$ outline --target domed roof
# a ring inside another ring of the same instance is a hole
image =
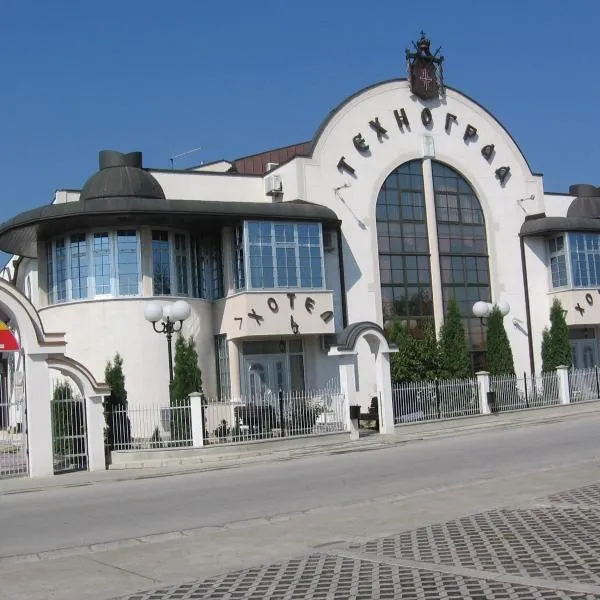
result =
[[[568,194],[577,196],[570,205],[567,212],[567,218],[600,218],[600,188],[587,184],[579,184],[570,186]]]
[[[104,150],[99,153],[99,162],[100,170],[90,177],[82,188],[80,200],[87,200],[99,198],[131,197],[161,199],[165,199],[164,191],[156,179],[148,172],[142,169],[142,152],[134,152],[126,154],[110,150]]]

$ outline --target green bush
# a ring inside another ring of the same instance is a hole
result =
[[[191,441],[191,414],[189,394],[202,391],[202,381],[201,372],[198,366],[198,356],[192,336],[186,340],[182,335],[178,335],[175,346],[175,358],[174,377],[170,387],[170,405],[172,409],[170,427],[172,445],[189,445]]]
[[[545,328],[542,339],[542,371],[545,372],[551,371],[562,365],[570,367],[572,362],[571,348],[569,342],[569,335],[568,328],[562,306],[559,300],[555,297],[550,310],[550,329]]]

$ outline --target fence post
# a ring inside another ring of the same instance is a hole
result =
[[[190,394],[189,393],[191,418],[192,438],[192,447],[203,447],[204,443],[204,422],[203,395],[199,392],[194,392]]]
[[[479,408],[481,414],[490,414],[491,412],[490,408],[487,401],[487,395],[490,390],[490,379],[489,372],[485,371],[480,371],[475,374],[477,379],[478,392],[479,400]]]
[[[559,401],[561,405],[571,404],[570,403],[569,374],[567,366],[561,365],[556,368],[557,377],[558,379],[559,397]]]
[[[281,388],[278,393],[278,405],[279,411],[280,429],[280,433],[281,437],[285,437],[284,410],[284,393]]]
[[[104,444],[104,430],[105,422],[103,400],[103,396],[90,396],[83,399],[86,406],[86,418],[88,454],[88,469],[91,471],[105,470],[107,468]]]
[[[435,392],[436,402],[437,418],[441,420],[441,404],[440,399],[439,380],[435,378]]]
[[[598,372],[598,367],[596,364],[595,369],[595,374],[596,386],[597,398],[600,398],[600,382]]]

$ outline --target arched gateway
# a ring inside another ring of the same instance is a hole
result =
[[[388,343],[383,330],[378,324],[367,321],[354,323],[345,328],[337,337],[336,344],[329,352],[329,357],[336,357],[338,361],[340,386],[341,391],[345,396],[350,406],[356,404],[357,400],[357,346],[362,339],[367,343],[374,360],[375,383],[379,409],[380,433],[385,434],[394,434],[394,419],[390,367],[390,354],[398,351],[397,347]],[[353,424],[348,423],[350,430]]]
[[[52,396],[52,372],[56,371],[73,382],[81,399],[85,420],[82,424],[82,431],[87,434],[84,441],[85,465],[89,470],[105,469],[103,442],[103,412],[102,401],[108,390],[104,384],[96,381],[88,370],[75,360],[65,356],[66,344],[63,333],[49,333],[45,331],[37,312],[29,300],[10,283],[0,278],[0,319],[14,334],[19,346],[8,351],[1,347],[2,365],[0,392],[0,477],[29,475],[35,477],[52,475],[56,472],[54,451],[56,447],[53,431],[51,402]]]

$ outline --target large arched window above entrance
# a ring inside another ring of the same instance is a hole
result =
[[[434,190],[443,299],[445,309],[450,298],[454,297],[457,302],[467,330],[471,350],[477,352],[485,349],[485,336],[480,320],[472,316],[472,306],[477,300],[491,301],[490,291],[489,270],[484,216],[479,200],[467,180],[454,170],[443,164],[432,161],[433,186]]]
[[[429,250],[426,216],[423,175],[421,160],[416,160],[404,164],[393,171],[386,179],[379,193],[377,204],[377,226],[380,274],[382,290],[384,324],[388,324],[395,317],[408,324],[410,330],[418,329],[423,320],[433,318],[433,310]]]

